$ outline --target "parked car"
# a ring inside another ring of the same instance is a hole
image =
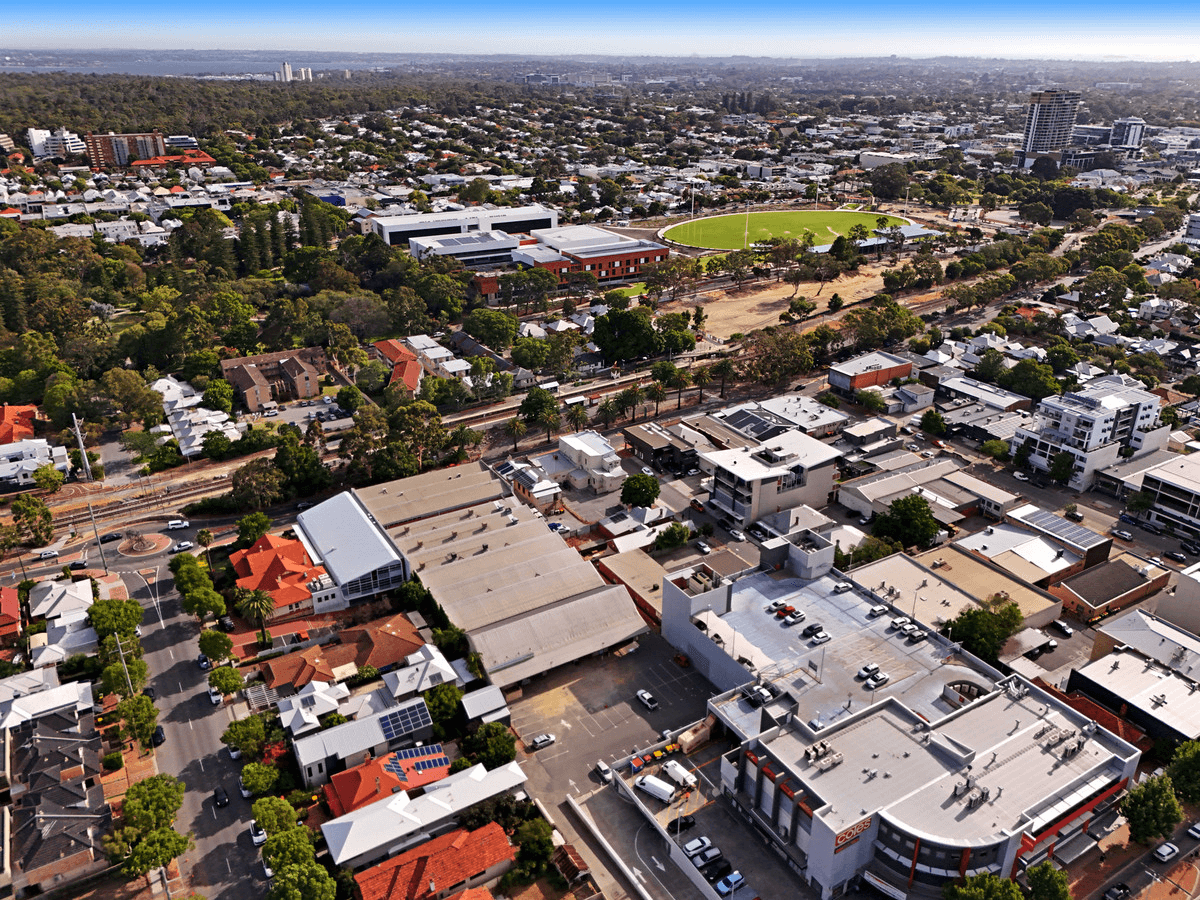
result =
[[[915,443],[908,443],[905,449],[911,452],[916,452],[920,450],[920,446]]]
[[[1112,886],[1105,891],[1103,895],[1103,900],[1127,900],[1131,894],[1131,889],[1126,883],[1119,883]]]
[[[226,615],[221,617],[218,621],[218,625],[221,631],[228,633],[231,633],[235,630],[236,626],[233,620],[230,616]]]
[[[1023,482],[1027,482],[1030,480],[1028,475],[1022,472],[1019,471],[1015,472],[1013,477],[1017,480]]]
[[[1135,525],[1139,524],[1139,519],[1127,513],[1123,512],[1119,514],[1119,521]]]
[[[658,710],[659,704],[655,697],[649,692],[645,690],[639,690],[635,693],[638,699],[648,710]]]
[[[229,802],[229,796],[223,787],[219,785],[214,789],[213,797],[215,806],[219,808],[228,806]]]
[[[1157,535],[1163,534],[1163,529],[1156,524],[1146,521],[1138,523],[1140,528],[1148,532]]]
[[[1072,510],[1064,513],[1065,517],[1076,522],[1082,522],[1084,518],[1083,514],[1077,510]]]
[[[693,815],[684,814],[676,817],[671,820],[667,829],[677,834],[690,829],[695,826],[696,821]]]
[[[1061,619],[1056,619],[1051,624],[1065,636],[1070,637],[1074,634],[1073,628]]]
[[[729,531],[731,537],[738,542],[742,542],[746,540],[746,535],[740,530],[732,527]]]
[[[717,882],[715,886],[717,893],[721,896],[728,896],[745,885],[745,880],[740,871],[734,871]]]
[[[647,466],[643,466],[641,469],[641,473],[648,476],[656,477],[655,471],[651,468]]]
[[[868,688],[872,690],[877,689],[890,681],[890,675],[885,672],[879,672],[867,678],[865,683]]]
[[[890,630],[900,630],[906,625],[910,623],[910,619],[907,617],[898,617],[891,620],[889,627]]]
[[[877,664],[872,662],[864,665],[857,673],[857,678],[865,680],[877,674],[880,670],[880,666]]]
[[[791,626],[799,623],[806,618],[806,614],[800,610],[795,610],[783,619],[783,624],[786,626]]]
[[[1133,535],[1129,532],[1125,530],[1114,530],[1112,533],[1114,537],[1118,538],[1125,541],[1133,541]]]
[[[698,552],[702,555],[709,555],[711,552],[711,547],[704,541],[700,540],[695,543],[695,546]]]
[[[868,611],[868,617],[875,618],[883,615],[888,612],[888,607],[882,604],[878,604],[872,606]]]
[[[595,766],[595,770],[603,782],[607,783],[611,783],[613,778],[613,773],[612,769],[607,763],[600,759]]]
[[[266,843],[267,837],[265,830],[260,827],[256,820],[252,819],[249,828],[251,839],[254,846],[260,846]]]
[[[156,701],[156,689],[152,686],[146,686],[141,692],[143,696],[145,696],[152,701]]]
[[[697,868],[701,868],[722,858],[722,851],[718,848],[710,846],[706,849],[696,854],[692,855],[691,859]]]
[[[1200,821],[1190,826],[1187,832],[1188,836],[1196,839],[1200,839]]]
[[[223,700],[223,696],[220,691],[214,687],[210,686],[208,688],[208,696],[212,705],[220,705]]]
[[[202,653],[197,656],[197,663],[200,669],[204,671],[211,669],[211,662],[205,654]]]
[[[701,474],[701,469],[693,467],[688,469],[685,474],[686,478],[687,477],[695,476]]]
[[[703,503],[697,499],[693,498],[690,502],[690,507],[695,511],[701,513],[705,511]]]
[[[823,624],[817,622],[809,625],[802,631],[801,636],[804,637],[809,637],[823,630]]]
[[[693,857],[702,852],[709,849],[713,846],[711,839],[706,836],[703,836],[692,840],[685,844],[682,848],[686,856]]]
[[[1183,551],[1193,555],[1200,556],[1200,545],[1186,541],[1181,541],[1180,546]]]
[[[853,590],[853,584],[849,582],[844,581],[836,584],[833,589],[833,593],[840,594],[848,592]]]
[[[157,725],[153,733],[151,742],[154,747],[160,746],[165,742],[166,738],[164,729],[162,725]]]
[[[819,631],[812,637],[811,641],[813,645],[819,645],[827,642],[831,640],[831,635],[824,631]]]
[[[245,786],[242,776],[239,774],[238,782],[239,792],[244,799],[250,799],[253,793]]]
[[[1163,555],[1167,558],[1180,563],[1183,564],[1187,563],[1188,559],[1186,555],[1178,551],[1166,551]]]
[[[732,864],[727,860],[722,858],[701,869],[701,873],[708,882],[712,883],[724,877],[733,871]]]
[[[556,739],[554,735],[549,733],[543,733],[534,737],[530,744],[530,748],[535,751],[552,745]]]

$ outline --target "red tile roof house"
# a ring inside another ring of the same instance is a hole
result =
[[[471,832],[460,829],[428,841],[410,850],[355,875],[355,893],[357,900],[443,900],[467,889],[496,883],[515,861],[515,853],[501,825],[491,823]]]
[[[0,408],[0,445],[11,444],[34,436],[34,422],[37,412],[37,406],[3,404]]]
[[[415,395],[419,389],[423,375],[423,369],[416,355],[400,341],[392,339],[375,341],[372,347],[373,355],[392,366],[392,373],[388,384],[401,383],[409,394]]]
[[[230,555],[230,561],[237,575],[237,586],[251,591],[262,590],[269,594],[275,602],[275,611],[267,619],[274,622],[325,611],[326,601],[341,606],[337,588],[322,566],[314,564],[301,542],[268,534],[263,536],[250,548],[236,551]]]
[[[0,592],[0,644],[6,644],[21,636],[21,612],[18,592],[15,587],[1,587]]]
[[[330,783],[324,787],[325,797],[335,817],[339,817],[399,791],[410,791],[442,779],[449,773],[450,765],[441,744],[431,744],[423,747],[387,754],[374,759],[368,759],[359,765],[331,776]]]
[[[410,621],[402,613],[389,618],[377,620],[362,627],[341,631],[341,644],[311,647],[270,660],[263,665],[264,680],[268,688],[276,689],[290,685],[298,689],[315,679],[331,682],[342,681],[354,675],[361,666],[369,665],[382,672],[399,664],[425,644]]]

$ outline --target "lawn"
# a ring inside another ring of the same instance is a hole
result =
[[[772,237],[788,238],[797,237],[809,230],[814,234],[816,246],[831,244],[838,235],[846,235],[854,225],[861,224],[873,233],[878,227],[876,213],[833,211],[774,211],[743,214],[733,214],[702,219],[677,225],[667,230],[664,235],[668,239],[681,244],[709,249],[726,250],[743,249],[747,239],[750,246]],[[889,226],[907,224],[903,219],[888,217]]]

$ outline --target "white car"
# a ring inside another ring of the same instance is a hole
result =
[[[172,553],[178,553],[193,549],[194,545],[192,541],[180,541],[175,544],[172,549]]]
[[[736,541],[741,542],[746,541],[746,535],[741,531],[737,529],[731,529],[729,532],[731,537]]]
[[[538,734],[531,742],[530,748],[535,751],[554,744],[556,739],[554,735],[549,733]]]
[[[1019,471],[1014,473],[1013,477],[1017,480],[1023,482],[1029,482],[1029,476],[1022,472]]]
[[[860,679],[867,679],[873,676],[879,672],[880,666],[874,663],[869,663],[865,665],[858,671],[857,676]]]
[[[222,703],[223,695],[215,687],[209,686],[208,689],[208,695],[210,700],[213,705],[218,705]]]
[[[267,837],[265,830],[260,827],[256,820],[252,819],[250,825],[250,834],[252,842],[254,846],[261,846],[266,843]]]
[[[711,839],[706,836],[693,839],[684,845],[682,849],[689,858],[697,855],[713,846]]]
[[[648,710],[656,710],[660,707],[657,699],[649,692],[645,690],[638,690],[636,693],[637,698]]]
[[[889,625],[889,629],[894,630],[901,630],[906,625],[910,623],[910,619],[907,617],[899,617],[892,619]]]
[[[695,545],[698,552],[702,555],[709,555],[711,552],[711,548],[705,541],[697,541]]]
[[[831,635],[824,631],[821,631],[812,636],[811,641],[813,645],[818,645],[823,644],[831,640]]]
[[[1165,862],[1173,858],[1179,854],[1179,848],[1173,843],[1167,842],[1156,848],[1153,855],[1158,861]]]
[[[596,765],[595,770],[596,772],[605,783],[611,783],[613,778],[613,772],[610,766],[602,760],[599,760]]]
[[[651,468],[647,466],[643,466],[641,469],[641,473],[648,476],[652,477],[656,477],[655,471]]]

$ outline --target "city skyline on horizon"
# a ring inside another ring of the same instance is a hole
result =
[[[54,9],[55,23],[70,22],[70,34],[88,33],[91,47],[70,47],[62,24],[48,25],[22,10],[9,11],[5,43],[14,49],[71,51],[108,50],[272,51],[270,36],[283,53],[440,53],[557,56],[751,57],[764,59],[862,57],[951,57],[1020,60],[1188,62],[1199,57],[1200,24],[1191,5],[1172,0],[1155,7],[1153,16],[1118,3],[1076,4],[1048,19],[1044,5],[1028,0],[975,4],[967,11],[947,0],[932,0],[902,9],[884,0],[862,0],[851,17],[825,4],[765,0],[744,16],[744,8],[723,3],[668,0],[651,8],[624,0],[564,8],[545,2],[522,6],[519,18],[480,0],[464,0],[449,14],[367,0],[357,3],[352,19],[312,0],[289,5],[268,2],[248,11],[246,5],[217,0],[197,12],[173,12],[170,24],[162,23],[160,10],[139,2],[106,8],[70,0]],[[373,46],[363,47],[363,26],[368,23]],[[1170,37],[1163,39],[1163,21],[1172,21]]]

